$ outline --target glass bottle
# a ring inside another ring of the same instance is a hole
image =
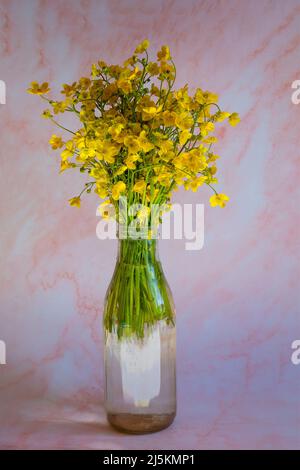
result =
[[[119,240],[117,261],[114,273],[106,295],[104,314],[105,354],[105,406],[109,423],[119,430],[130,433],[145,433],[158,431],[170,425],[176,415],[176,343],[175,312],[171,292],[164,275],[157,251],[157,240],[133,239]]]

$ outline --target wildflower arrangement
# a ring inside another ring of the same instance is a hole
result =
[[[126,197],[128,205],[140,205],[142,209],[131,215],[127,214],[128,219],[136,218],[141,224],[148,217],[152,205],[163,206],[169,205],[172,193],[180,186],[195,192],[204,184],[209,185],[213,192],[210,201],[211,206],[225,207],[229,197],[215,190],[218,157],[211,148],[218,138],[214,135],[216,124],[226,120],[234,127],[239,121],[238,113],[222,111],[217,103],[219,97],[214,93],[197,88],[194,94],[190,95],[187,85],[179,89],[174,89],[176,69],[168,46],[162,46],[157,55],[157,61],[150,61],[148,53],[149,41],[145,39],[122,65],[109,65],[103,61],[92,64],[90,77],[83,77],[71,84],[63,84],[61,92],[64,100],[53,100],[47,97],[50,91],[48,83],[32,82],[28,92],[39,96],[49,104],[43,113],[43,117],[52,121],[64,133],[60,135],[53,134],[49,141],[52,149],[61,151],[60,173],[73,168],[89,176],[81,193],[69,200],[71,206],[80,207],[82,195],[94,191],[103,201],[100,207],[103,218],[109,216],[108,204],[112,204],[118,216],[120,197]],[[118,273],[118,290],[123,292],[122,305],[117,319],[119,323],[127,321],[136,309],[143,317],[139,316],[138,324],[133,325],[133,330],[142,332],[144,323],[152,323],[170,314],[151,305],[152,293],[148,291],[147,300],[143,300],[142,289],[147,285],[146,274],[136,271],[138,265],[143,265],[150,252],[141,241],[134,249],[129,243],[123,246],[124,257],[132,263],[132,271]],[[77,130],[68,129],[58,121],[58,115],[68,112],[76,114],[80,125]],[[116,299],[108,299],[114,311]]]
[[[61,92],[64,97],[60,102],[46,97],[50,91],[48,83],[39,84],[33,81],[27,92],[41,96],[50,106],[43,113],[43,117],[49,119],[64,131],[65,137],[53,134],[49,142],[52,149],[61,151],[61,161],[60,172],[70,169],[76,168],[90,177],[81,194],[69,200],[72,206],[80,206],[82,193],[94,191],[104,201],[103,208],[108,203],[114,204],[117,210],[117,202],[121,195],[126,195],[130,203],[140,203],[149,207],[152,203],[161,204],[169,202],[172,192],[182,185],[187,190],[197,191],[203,184],[209,185],[215,192],[210,199],[211,205],[224,207],[229,199],[225,194],[218,194],[212,185],[218,181],[216,177],[218,156],[212,152],[212,145],[218,140],[214,133],[216,123],[226,120],[234,127],[239,121],[239,114],[222,111],[217,103],[218,95],[198,88],[192,97],[188,92],[188,86],[174,90],[176,69],[168,46],[163,46],[157,54],[157,62],[150,61],[147,51],[150,43],[145,39],[135,50],[134,54],[124,62],[123,66],[109,65],[102,61],[92,65],[91,77],[83,77],[71,84],[63,84]],[[58,115],[66,112],[76,113],[81,127],[76,131],[67,129],[57,121]]]

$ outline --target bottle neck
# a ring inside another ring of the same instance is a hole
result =
[[[118,254],[117,258],[118,262],[121,262],[132,265],[145,265],[154,263],[159,261],[158,250],[158,239],[119,239],[118,244]]]

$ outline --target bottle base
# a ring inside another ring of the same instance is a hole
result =
[[[165,429],[171,425],[175,417],[176,413],[166,414],[140,414],[120,413],[116,414],[112,413],[108,413],[107,416],[108,421],[113,427],[119,431],[126,433],[133,434],[144,434],[156,432]]]

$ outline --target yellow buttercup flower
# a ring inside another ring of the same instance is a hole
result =
[[[201,134],[202,136],[206,136],[208,133],[213,132],[215,127],[213,123],[211,122],[205,122],[201,124],[200,128]]]
[[[175,122],[176,126],[182,130],[189,130],[193,124],[194,123],[193,118],[191,114],[187,112],[183,112],[176,116]]]
[[[159,149],[158,151],[158,155],[164,160],[170,160],[174,155],[173,148],[174,150],[174,144],[172,141],[168,140],[161,140],[158,144]]]
[[[73,164],[72,164],[66,160],[65,161],[61,161],[60,170],[59,174],[60,173],[61,173],[70,168],[73,168]]]
[[[111,83],[105,86],[107,87],[104,88],[102,96],[103,100],[107,101],[108,100],[114,95],[117,94],[118,90],[118,87],[116,83]]]
[[[80,161],[84,161],[90,158],[92,158],[96,156],[96,152],[97,153],[95,148],[83,148],[80,152],[78,158],[76,158]]]
[[[95,178],[97,181],[97,183],[107,183],[108,181],[108,176],[106,171],[103,167],[99,165],[100,166],[94,167],[92,168],[89,173],[91,177]]]
[[[124,145],[128,148],[128,152],[129,154],[136,153],[140,150],[140,147],[138,139],[135,137],[130,135],[127,137],[125,137],[124,141]]]
[[[141,194],[143,193],[146,187],[146,181],[142,179],[140,179],[135,183],[133,187],[133,191]]]
[[[161,171],[156,178],[157,182],[158,182],[163,186],[169,186],[170,180],[170,179],[172,176],[172,174],[170,172],[166,171]]]
[[[160,95],[160,91],[158,87],[156,85],[152,84],[151,87],[150,91],[151,95],[153,95],[159,97]]]
[[[158,108],[154,106],[149,106],[151,107],[146,107],[142,109],[142,117],[143,121],[148,121],[154,119],[161,110],[163,106],[159,106]]]
[[[114,200],[118,200],[120,198],[121,194],[121,193],[125,192],[126,188],[126,186],[124,182],[122,181],[118,181],[112,188],[112,197]]]
[[[240,122],[240,118],[238,113],[234,112],[236,113],[232,113],[229,117],[228,120],[230,124],[230,125],[234,127],[235,126]]]
[[[118,154],[120,150],[120,145],[118,144],[114,144],[104,143],[100,146],[99,151],[99,159],[100,157],[103,159],[108,163],[114,164],[113,163],[115,162],[115,158]]]
[[[200,186],[201,186],[205,183],[206,179],[206,177],[202,176],[198,177],[196,177],[191,179],[184,182],[184,185],[185,189],[190,189],[194,192],[196,192]]]
[[[127,166],[126,165],[122,165],[118,168],[119,169],[115,171],[114,176],[119,176],[123,174],[127,169]]]
[[[42,116],[43,118],[47,119],[51,119],[53,116],[50,111],[50,110],[47,109],[43,111]]]
[[[225,207],[227,202],[229,201],[229,197],[226,195],[221,193],[219,194],[214,194],[214,195],[210,197],[210,205],[213,207],[219,206],[223,208]]]
[[[135,53],[138,54],[145,52],[148,48],[150,44],[149,40],[147,39],[143,40],[137,47],[136,46]]]
[[[147,71],[148,71],[150,75],[155,76],[159,74],[159,67],[157,63],[155,62],[149,62],[148,66],[147,67]]]
[[[181,132],[180,131],[179,137],[179,141],[180,145],[184,145],[190,138],[193,135],[186,129]]]
[[[82,89],[86,90],[91,85],[91,81],[90,78],[86,77],[83,77],[79,79],[79,84]]]
[[[109,127],[108,131],[111,135],[114,140],[118,141],[118,139],[124,127],[124,125],[120,123],[117,123]]]
[[[221,122],[228,118],[231,115],[229,114],[231,113],[227,112],[218,111],[214,116],[214,120],[217,122]]]
[[[218,95],[210,92],[208,91],[203,91],[202,89],[198,88],[196,91],[195,95],[194,97],[196,102],[201,105],[204,104],[208,104],[217,103],[218,101]]]
[[[108,196],[108,192],[107,187],[105,184],[96,182],[96,185],[95,192],[100,198],[104,199]]]
[[[72,96],[76,91],[77,89],[77,85],[75,81],[72,85],[64,84],[63,85],[63,91],[62,89],[61,93],[66,95],[66,97]]]
[[[127,169],[133,170],[136,169],[136,165],[135,163],[138,159],[139,161],[139,155],[135,154],[132,154],[125,158],[124,163]]]
[[[212,144],[217,143],[218,140],[217,137],[213,136],[209,136],[211,137],[206,137],[202,142],[206,144],[210,144],[208,145]]]
[[[70,199],[69,198],[69,203],[71,206],[78,207],[79,209],[81,202],[81,201],[80,197],[74,197]]]
[[[138,144],[141,150],[146,153],[150,151],[154,148],[154,146],[148,139],[146,135],[146,131],[144,129],[140,134],[137,140],[138,142]]]
[[[27,89],[27,92],[31,94],[41,95],[46,94],[50,91],[49,84],[46,82],[45,82],[40,85],[39,86],[38,82],[35,81],[31,83],[31,87]]]
[[[62,161],[66,161],[69,158],[73,157],[74,153],[73,146],[73,142],[72,140],[65,142],[65,150],[61,153],[61,157]]]
[[[212,154],[214,153],[209,153],[208,155],[207,162],[209,163],[214,162],[221,157],[218,156],[220,155]]]
[[[94,78],[98,76],[100,73],[101,72],[97,65],[98,64],[92,64],[91,71],[92,78],[93,76]]]
[[[121,78],[117,81],[117,85],[120,90],[125,94],[127,94],[131,93],[132,89],[132,85],[130,79],[126,78]]]
[[[169,127],[174,126],[176,119],[177,116],[175,112],[173,111],[166,111],[162,113],[162,117],[164,126]]]
[[[63,146],[63,142],[61,137],[57,136],[54,134],[53,134],[49,141],[50,146],[51,144],[52,149],[56,150],[57,149],[62,147]]]
[[[174,68],[172,64],[166,62],[162,62],[159,68],[160,74],[163,74],[161,75],[169,80],[174,78]]]
[[[157,54],[157,56],[158,60],[163,61],[167,61],[171,59],[170,50],[168,46],[167,45],[163,45],[161,48],[161,49]]]
[[[180,108],[181,109],[187,111],[191,109],[192,108],[192,104],[193,102],[191,98],[188,94],[188,89],[187,84],[186,86],[178,90],[175,94],[177,101],[178,99],[178,104]]]
[[[59,101],[55,102],[51,102],[51,104],[53,108],[54,113],[56,114],[60,113],[64,113],[69,104],[68,102],[64,101],[58,102]]]

